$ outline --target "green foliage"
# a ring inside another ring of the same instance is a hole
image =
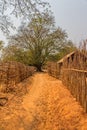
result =
[[[54,55],[50,55],[49,58],[50,61],[57,61],[64,57],[66,55],[76,50],[77,49],[76,46],[71,42],[73,41],[66,41],[66,45],[65,43],[63,47],[62,45],[62,49],[61,47],[58,53]]]
[[[58,59],[60,59],[64,57],[66,55],[76,50],[76,48],[74,44],[70,41],[68,41],[64,47],[64,48],[61,49],[58,55]]]
[[[0,41],[0,50],[3,48],[4,42],[2,41]]]
[[[28,52],[24,51],[25,50],[17,47],[18,46],[13,45],[9,45],[3,49],[2,54],[2,60],[5,61],[17,61],[23,63],[28,64],[28,59],[27,61],[28,56]]]
[[[65,32],[66,31],[64,31],[60,28],[56,28],[54,25],[54,20],[53,16],[50,13],[46,12],[48,13],[40,14],[39,14],[33,17],[28,25],[28,26],[23,28],[23,26],[20,27],[19,32],[17,35],[12,37],[11,39],[11,43],[22,49],[22,48],[28,52],[29,52],[29,58],[27,59],[31,65],[33,65],[37,67],[39,71],[40,69],[41,71],[41,68],[46,62],[50,54],[55,54],[56,52],[56,51],[60,50],[61,46],[62,47],[67,36]]]

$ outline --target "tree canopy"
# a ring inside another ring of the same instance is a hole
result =
[[[39,71],[41,71],[41,67],[45,64],[48,59],[50,55],[56,54],[59,50],[63,48],[66,43],[67,39],[67,35],[65,31],[64,31],[60,28],[56,28],[55,26],[54,17],[49,13],[43,13],[34,16],[26,27],[22,26],[21,26],[17,35],[11,37],[11,42],[10,46],[14,45],[22,50],[23,53],[27,54],[28,58],[27,57],[28,64],[36,66]],[[17,55],[17,51],[15,54]]]

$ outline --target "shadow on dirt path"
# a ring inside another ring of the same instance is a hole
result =
[[[80,105],[75,100],[67,89],[62,85],[61,81],[49,76],[47,75],[49,74],[41,73],[36,73],[32,78],[32,82],[30,86],[27,81],[26,81],[29,87],[30,88],[31,88],[27,94],[23,96],[23,100],[19,103],[20,102],[13,103],[11,106],[10,104],[7,110],[3,113],[2,114],[2,120],[0,120],[0,130],[87,130],[87,117]],[[4,111],[2,111],[0,110],[2,112]],[[1,117],[1,113],[0,115]]]

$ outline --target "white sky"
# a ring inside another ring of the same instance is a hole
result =
[[[87,0],[46,0],[50,3],[52,10],[54,13],[56,24],[58,26],[59,26],[68,33],[69,39],[71,39],[74,43],[78,43],[82,40],[87,38]],[[15,25],[18,26],[20,24],[19,21],[20,20],[14,20]],[[0,31],[0,39],[5,39],[2,33]]]
[[[87,39],[87,0],[48,0],[52,7],[52,9],[54,13],[56,21],[56,25],[59,26],[67,32],[70,39],[76,43],[79,43],[81,40],[86,39]]]

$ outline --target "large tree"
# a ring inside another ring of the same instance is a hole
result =
[[[15,44],[21,48],[22,48],[27,51],[28,51],[29,55],[29,57],[28,59],[30,64],[36,66],[39,71],[41,71],[41,67],[44,65],[48,58],[50,54],[54,54],[61,48],[62,48],[65,43],[67,35],[66,35],[65,31],[64,31],[60,28],[56,28],[54,25],[54,19],[51,14],[50,15],[47,11],[47,13],[44,13],[36,15],[33,17],[27,27],[20,27],[18,34],[12,37],[11,38],[11,44]]]

